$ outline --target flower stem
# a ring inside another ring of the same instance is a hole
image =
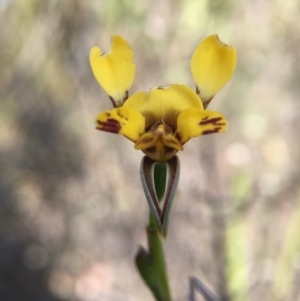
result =
[[[156,300],[171,301],[171,297],[169,288],[167,272],[164,253],[163,244],[160,235],[159,235],[155,225],[153,227],[147,226],[147,232],[149,251],[153,260],[153,265],[155,269],[156,273],[157,280],[159,281],[162,298]],[[151,219],[155,223],[155,222],[150,213],[149,224]]]

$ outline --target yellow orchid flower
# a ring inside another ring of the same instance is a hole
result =
[[[104,131],[120,134],[135,142],[135,148],[143,151],[149,157],[155,161],[162,162],[166,161],[173,157],[178,151],[183,149],[183,145],[191,138],[196,136],[225,131],[227,127],[227,121],[220,113],[204,110],[203,106],[196,93],[190,88],[184,85],[172,84],[165,87],[159,87],[151,89],[150,92],[139,92],[129,97],[122,107],[100,113],[97,117],[97,129]]]
[[[224,48],[229,47],[231,53],[235,52],[234,48],[221,44],[216,36],[209,37],[199,44],[192,57],[191,66],[192,73],[197,85],[196,93],[187,86],[179,84],[172,84],[153,88],[148,92],[137,92],[126,100],[129,88],[133,81],[134,73],[132,66],[133,53],[127,42],[120,37],[114,36],[111,55],[108,59],[96,56],[96,48],[91,49],[90,60],[95,77],[106,92],[117,104],[114,109],[101,112],[96,118],[96,128],[103,131],[120,134],[134,142],[136,149],[141,150],[151,159],[158,162],[165,162],[174,157],[179,150],[183,150],[183,145],[190,139],[197,136],[226,131],[228,123],[221,113],[205,110],[199,94],[206,99],[210,98],[231,78],[235,65],[233,55],[228,53]],[[209,80],[204,77],[203,73],[207,73]],[[213,72],[212,68],[220,68]],[[223,64],[221,59],[224,55]],[[218,59],[217,63],[213,59]]]

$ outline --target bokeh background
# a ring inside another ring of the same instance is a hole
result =
[[[183,83],[195,87],[188,68],[191,54],[198,42],[209,34],[218,33],[223,42],[237,46],[238,64],[234,78],[219,92],[210,105],[210,109],[220,111],[230,120],[230,130],[224,134],[212,135],[190,141],[179,155],[181,162],[181,177],[165,246],[171,286],[174,300],[188,300],[188,275],[195,275],[224,300],[300,300],[300,202],[299,197],[300,167],[300,98],[300,3],[296,0],[211,1],[203,0],[147,0],[48,0],[0,0],[0,301],[50,301],[67,300],[90,301],[102,300],[121,301],[154,300],[138,276],[133,260],[139,245],[146,245],[145,231],[147,207],[139,179],[139,165],[143,153],[134,150],[132,143],[120,136],[99,132],[94,129],[94,118],[99,111],[111,108],[111,103],[91,74],[88,58],[90,48],[98,44],[104,51],[109,50],[111,34],[121,34],[134,48],[138,74],[130,93],[166,83]]]

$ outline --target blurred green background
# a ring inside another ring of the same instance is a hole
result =
[[[110,102],[93,77],[88,59],[90,47],[97,45],[105,51],[109,49],[111,34],[121,34],[134,49],[138,73],[130,93],[166,83],[183,83],[195,87],[188,68],[191,54],[198,42],[209,34],[218,33],[222,41],[237,46],[238,66],[234,77],[213,100],[209,109],[221,111],[231,123],[228,133],[198,138],[190,141],[179,155],[181,162],[181,176],[166,243],[166,254],[174,300],[186,300],[188,291],[188,275],[196,275],[225,301],[228,295],[231,300],[300,300],[300,153],[299,144],[300,120],[299,116],[300,70],[300,5],[298,0],[211,1],[187,0],[164,1],[128,0],[48,0],[1,0],[0,8],[0,300],[10,301],[99,300],[125,301],[154,300],[138,276],[133,261],[138,245],[146,243],[145,232],[147,209],[139,178],[139,166],[143,153],[133,150],[133,144],[120,136],[99,132],[94,129],[94,119],[99,111],[112,108]]]

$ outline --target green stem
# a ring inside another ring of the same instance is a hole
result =
[[[159,288],[161,297],[156,300],[161,301],[171,301],[171,297],[169,287],[167,272],[164,253],[163,244],[160,236],[158,232],[156,227],[154,218],[152,217],[150,212],[149,220],[149,225],[147,228],[147,234],[149,250],[149,254],[151,255],[152,259],[153,266],[155,270],[156,278],[159,283]],[[155,225],[152,228],[150,225],[151,222]]]

